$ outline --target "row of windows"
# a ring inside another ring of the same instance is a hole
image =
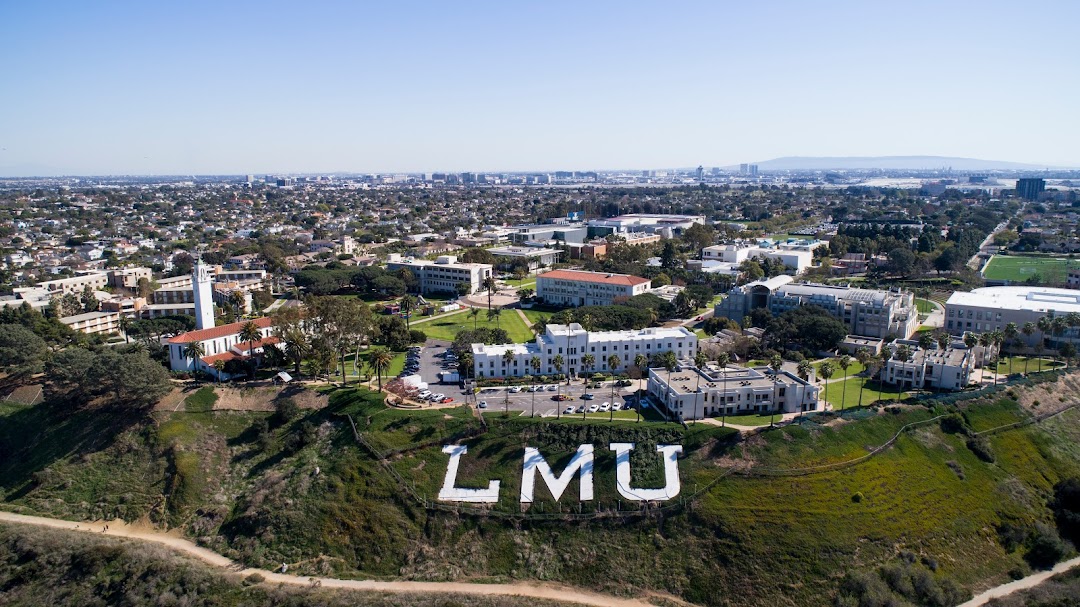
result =
[[[966,312],[966,319],[985,320],[991,320],[1002,321],[1002,313],[1000,312],[985,311],[985,316],[983,310],[975,311],[968,309]],[[956,317],[965,318],[965,311],[952,308],[948,309],[948,317],[952,318]]]

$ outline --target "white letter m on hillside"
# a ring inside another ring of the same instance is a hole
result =
[[[537,449],[529,447],[525,449],[520,495],[520,503],[532,503],[534,499],[535,476],[538,471],[550,491],[554,500],[558,501],[575,474],[580,473],[579,501],[590,501],[594,498],[593,475],[594,453],[592,444],[584,444],[579,446],[576,453],[559,476],[555,476],[550,466]]]

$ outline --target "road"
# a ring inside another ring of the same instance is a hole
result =
[[[520,583],[498,584],[475,584],[460,582],[421,582],[356,580],[333,578],[320,578],[285,574],[250,568],[244,568],[230,559],[173,534],[129,525],[121,521],[108,521],[108,533],[101,532],[106,522],[80,522],[0,512],[0,522],[31,525],[156,543],[244,577],[257,573],[265,578],[265,583],[309,587],[317,585],[323,588],[336,588],[359,591],[402,593],[426,593],[529,597],[597,607],[648,607],[653,604],[636,599],[624,599],[564,586]],[[678,601],[673,597],[664,596],[669,601]]]

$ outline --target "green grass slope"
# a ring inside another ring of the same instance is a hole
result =
[[[831,602],[852,573],[913,566],[930,583],[980,589],[1027,570],[1024,544],[1006,539],[1003,529],[1026,531],[1053,521],[1045,504],[1056,481],[1080,474],[1080,411],[1071,410],[1043,422],[981,436],[974,447],[965,435],[1028,420],[1030,415],[1008,397],[982,398],[956,408],[919,406],[870,412],[856,420],[768,429],[748,437],[707,424],[608,423],[487,416],[487,428],[465,408],[424,411],[389,410],[377,394],[350,389],[333,391],[328,408],[283,421],[271,414],[212,411],[165,413],[139,419],[108,411],[85,412],[55,403],[0,411],[0,445],[6,457],[0,460],[0,504],[7,509],[75,518],[119,516],[181,527],[204,545],[249,564],[271,568],[285,561],[293,572],[328,575],[429,580],[555,580],[620,595],[659,590],[702,605],[819,605]],[[537,501],[525,510],[518,501],[524,445],[536,447],[558,472],[582,442],[596,448],[595,500],[579,504],[577,479],[556,503],[542,482],[537,484]],[[661,508],[643,509],[617,495],[610,442],[634,442],[633,483],[654,488],[664,481],[654,444],[682,443],[680,497]],[[450,442],[467,444],[457,485],[484,486],[493,478],[502,481],[501,499],[486,516],[429,505],[437,495],[449,459],[439,447]],[[962,432],[943,430],[938,416],[958,412]],[[866,455],[914,422],[890,448],[871,458]],[[349,417],[371,448],[357,444]]]

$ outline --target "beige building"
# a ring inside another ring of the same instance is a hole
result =
[[[60,322],[74,330],[89,334],[102,333],[114,333],[119,331],[120,312],[88,312],[82,314],[61,318]]]
[[[773,412],[784,413],[815,411],[819,408],[818,398],[819,388],[786,371],[775,374],[768,368],[749,368],[730,366],[723,369],[711,364],[700,370],[692,366],[669,372],[665,369],[649,369],[648,392],[651,397],[663,404],[677,419],[688,420],[715,416]]]
[[[554,270],[538,276],[536,296],[547,303],[558,306],[598,306],[611,305],[621,298],[629,298],[647,292],[651,284],[649,279],[630,275],[568,270]]]

